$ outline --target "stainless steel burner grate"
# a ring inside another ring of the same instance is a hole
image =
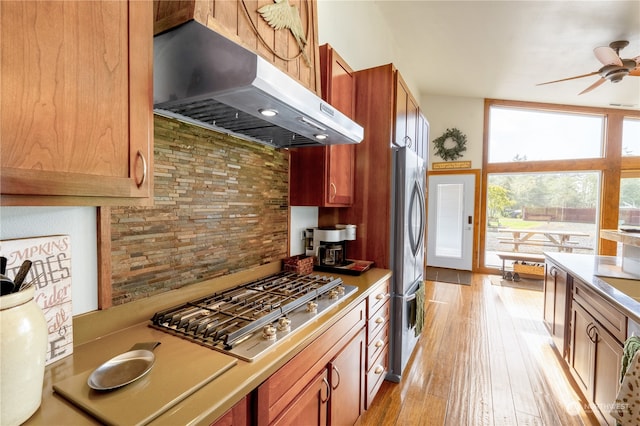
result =
[[[286,335],[297,329],[340,300],[357,289],[353,286],[345,286],[340,278],[336,278],[317,275],[301,275],[289,272],[283,272],[187,303],[155,314],[151,320],[152,326],[217,350],[234,355],[246,360],[251,360]]]

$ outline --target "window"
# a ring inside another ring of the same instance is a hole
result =
[[[622,150],[622,156],[640,156],[640,119],[626,118],[623,121]]]
[[[566,160],[580,158],[598,158],[602,156],[603,149],[604,117],[600,115],[592,115],[563,112],[493,106],[490,109],[488,151],[488,163],[527,161]]]
[[[500,262],[495,252],[541,253],[545,251],[576,253],[594,253],[596,241],[599,198],[600,172],[565,172],[563,173],[527,173],[489,174],[487,184],[487,225],[485,235],[485,266],[490,267],[500,266]]]
[[[634,176],[630,173],[628,178],[625,174],[621,180],[620,189],[619,222],[620,225],[640,226],[640,172]]]

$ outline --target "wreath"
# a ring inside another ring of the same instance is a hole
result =
[[[466,146],[467,138],[461,131],[455,128],[449,129],[448,127],[443,135],[433,141],[436,150],[436,154],[446,161],[451,160],[455,160],[462,156],[462,152],[466,151]],[[447,148],[445,144],[450,138],[455,142],[455,146]]]

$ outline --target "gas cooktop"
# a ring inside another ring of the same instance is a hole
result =
[[[342,279],[318,275],[301,275],[289,272],[283,272],[217,293],[156,313],[151,320],[151,326],[208,347],[237,357],[247,361],[251,361],[290,334],[298,330],[316,318],[329,308],[356,291],[357,287],[343,284]]]

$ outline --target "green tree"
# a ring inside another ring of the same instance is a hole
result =
[[[512,201],[510,200],[509,191],[503,187],[498,185],[493,185],[489,184],[488,187],[488,202],[487,206],[488,208],[489,218],[496,220],[499,225],[499,220],[500,214],[504,209],[513,205]]]

